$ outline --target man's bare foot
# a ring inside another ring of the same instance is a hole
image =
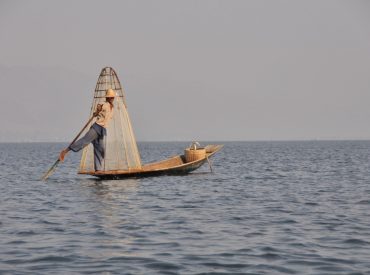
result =
[[[60,152],[59,160],[62,162],[64,161],[65,156],[68,152],[70,150],[67,149],[65,149]]]

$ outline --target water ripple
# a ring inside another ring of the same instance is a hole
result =
[[[370,270],[370,199],[370,158],[370,142],[364,141],[342,142],[254,142],[228,143],[213,159],[214,174],[206,166],[189,176],[163,177],[106,181],[76,175],[79,158],[78,154],[71,154],[47,183],[40,182],[39,178],[65,144],[0,144],[0,218],[0,274],[263,274],[368,274]],[[139,147],[145,159],[153,160],[177,154],[188,143],[140,143]]]

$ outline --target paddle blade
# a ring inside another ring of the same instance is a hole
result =
[[[46,181],[47,179],[55,170],[60,161],[59,158],[52,166],[43,176],[41,179],[42,181]]]

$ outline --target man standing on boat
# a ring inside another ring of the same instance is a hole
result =
[[[97,117],[96,121],[85,135],[85,136],[75,142],[67,148],[61,151],[59,158],[60,161],[64,161],[65,155],[71,150],[75,152],[78,152],[92,142],[94,149],[94,165],[95,171],[99,171],[103,170],[104,157],[105,153],[105,147],[104,138],[106,135],[106,129],[109,123],[113,116],[113,113],[115,93],[112,89],[108,89],[105,96],[107,101],[102,104],[98,104],[96,110],[92,116]]]

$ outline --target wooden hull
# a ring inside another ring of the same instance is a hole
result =
[[[206,149],[206,157],[198,160],[186,163],[184,155],[178,155],[162,161],[147,164],[143,165],[141,169],[120,170],[104,171],[100,172],[90,171],[84,171],[78,173],[83,174],[91,175],[97,177],[101,179],[119,179],[133,177],[146,177],[150,176],[171,175],[181,175],[189,173],[197,169],[207,162],[209,158],[223,147],[223,145],[209,145],[205,147]]]

